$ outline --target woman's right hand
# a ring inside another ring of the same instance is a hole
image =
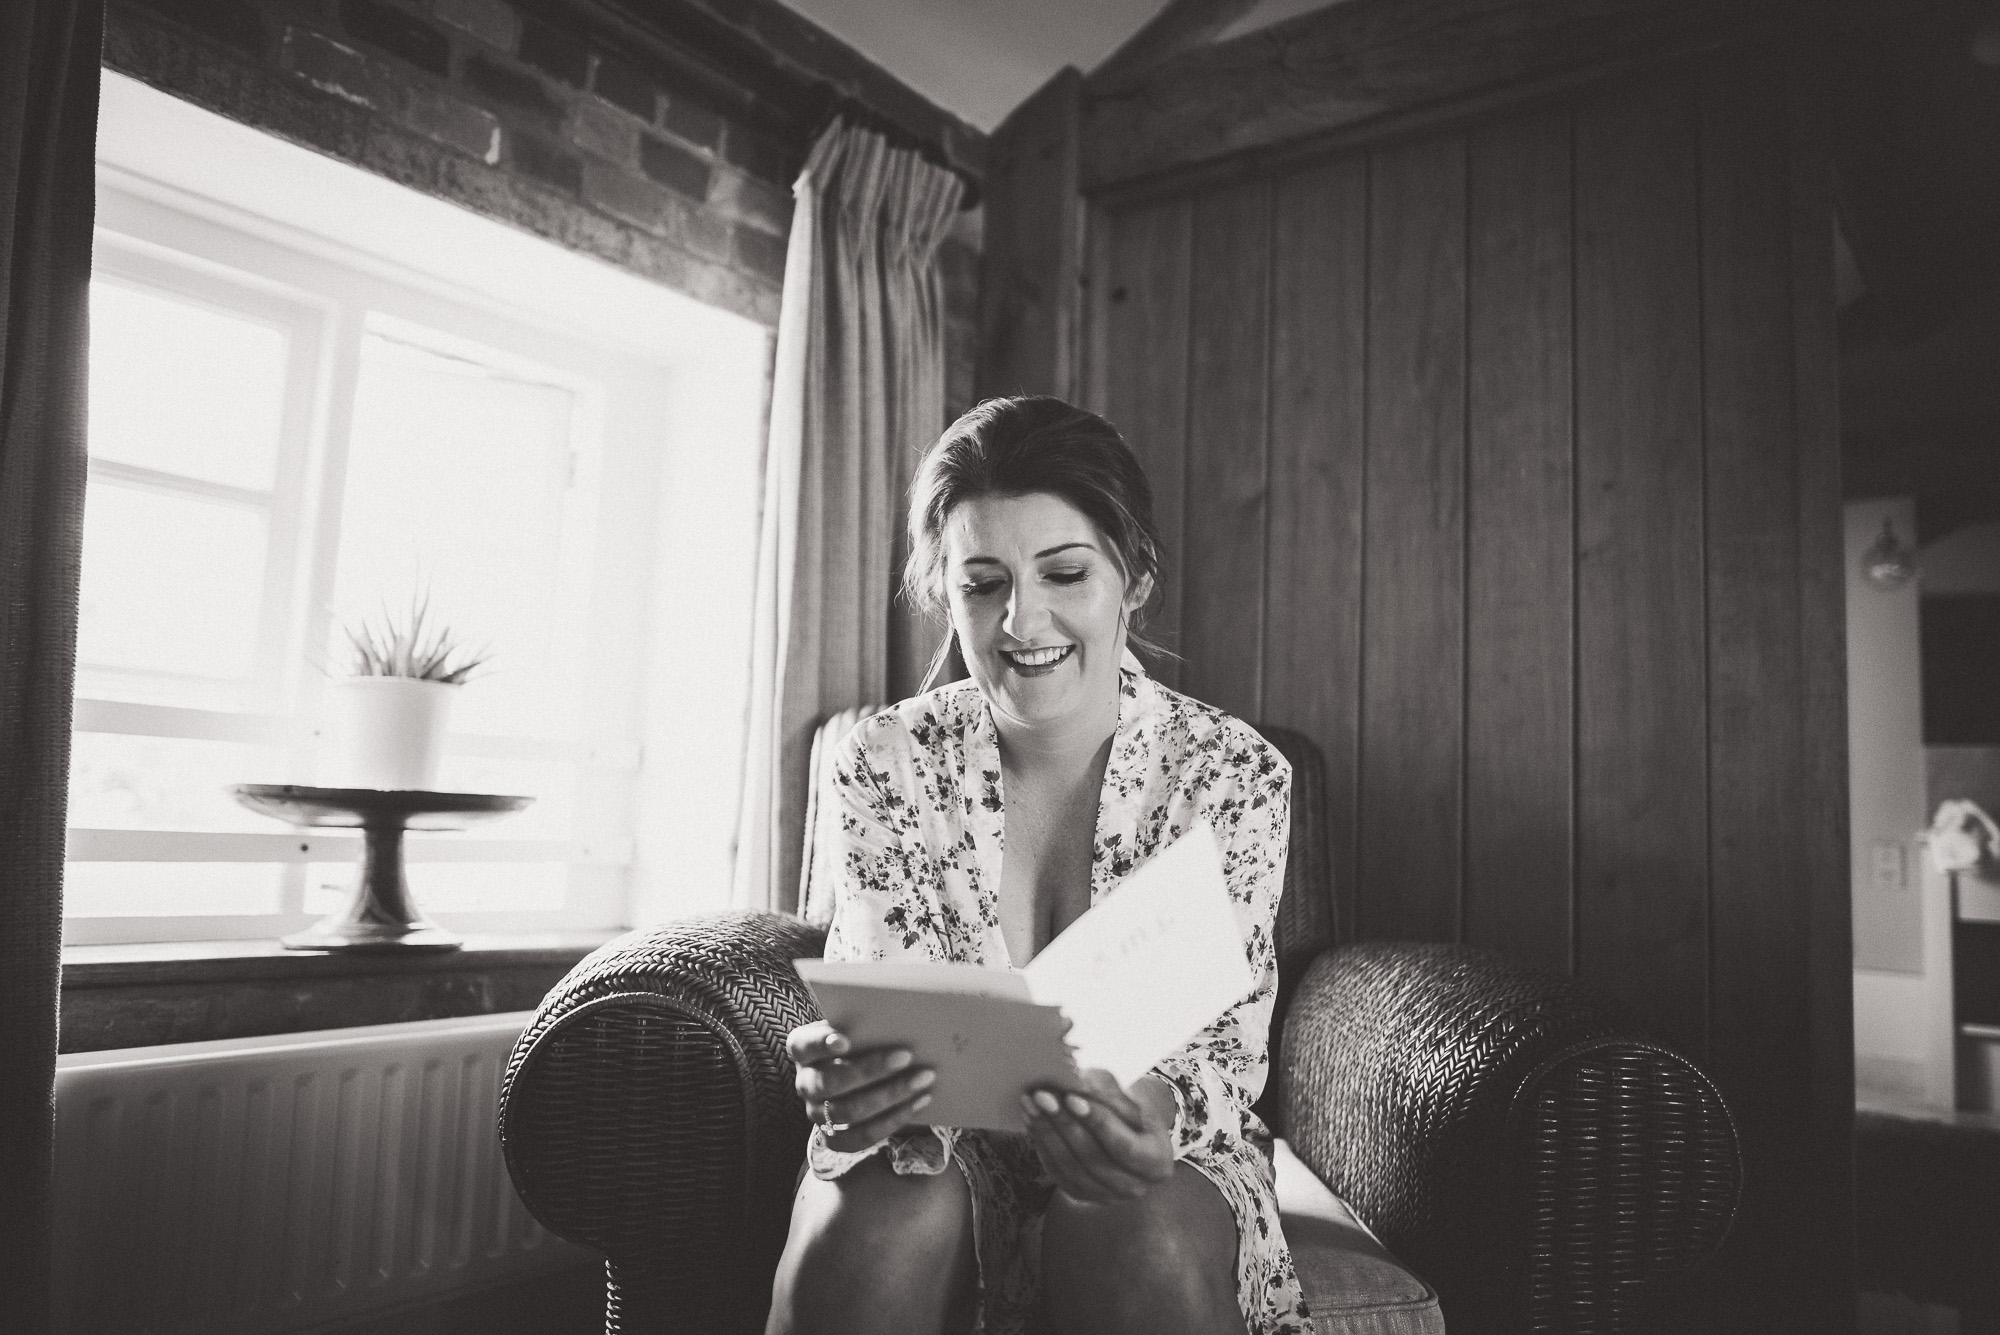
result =
[[[810,1121],[830,1128],[826,1144],[835,1151],[852,1152],[871,1147],[913,1121],[932,1098],[928,1091],[936,1076],[929,1068],[912,1068],[912,1054],[907,1048],[887,1048],[849,1055],[850,1041],[823,1020],[795,1028],[787,1038],[787,1051],[797,1068],[795,1086]]]

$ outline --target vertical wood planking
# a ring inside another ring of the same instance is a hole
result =
[[[1064,68],[1015,109],[990,138],[979,314],[980,342],[976,381],[978,398],[1025,393],[1073,395],[1076,364],[1074,298],[1078,275],[1077,182],[1081,75],[1073,68]]]
[[[1364,589],[1358,929],[1363,936],[1453,940],[1460,931],[1463,746],[1465,383],[1465,141],[1449,135],[1378,151],[1371,156],[1365,501],[1368,544]]]
[[[1801,854],[1809,885],[1808,907],[1811,1076],[1811,1171],[1798,1198],[1804,1224],[1796,1245],[1818,1270],[1816,1288],[1802,1307],[1802,1321],[1823,1330],[1849,1329],[1854,1319],[1856,1258],[1852,1140],[1854,1122],[1852,920],[1849,857],[1843,522],[1840,470],[1831,155],[1817,128],[1832,123],[1825,101],[1836,94],[1803,60],[1787,62],[1787,106],[1794,370],[1794,418],[1797,434],[1802,760],[1800,804],[1805,840]]]
[[[1367,178],[1365,160],[1350,159],[1305,170],[1277,183],[1274,205],[1272,303],[1269,549],[1262,718],[1298,729],[1317,742],[1326,759],[1335,920],[1340,939],[1353,935],[1363,549],[1362,490],[1365,429]]]
[[[1571,117],[1566,107],[1475,129],[1469,136],[1467,518],[1465,940],[1562,972],[1572,969],[1573,623],[1571,248]]]
[[[1575,130],[1577,586],[1577,962],[1579,975],[1633,1004],[1656,1035],[1701,1059],[1707,1048],[1708,869],[1700,275],[1695,98],[1687,81],[1674,79],[1580,105]]]
[[[1717,1265],[1733,1323],[1741,1329],[1773,1328],[1810,1301],[1810,1288],[1757,1271],[1772,1242],[1807,1224],[1797,1214],[1811,1144],[1794,1130],[1810,1121],[1810,1013],[1808,895],[1800,801],[1802,681],[1798,587],[1797,434],[1794,423],[1792,320],[1783,104],[1770,75],[1736,59],[1716,60],[1700,75],[1702,263],[1710,776],[1710,1069],[1732,1104],[1756,1173],[1747,1175],[1739,1241]]]
[[[1106,221],[1111,235],[1102,253],[1103,272],[1096,281],[1104,287],[1106,365],[1102,368],[1106,417],[1118,427],[1144,466],[1153,490],[1156,522],[1162,538],[1161,586],[1147,630],[1149,636],[1178,652],[1183,589],[1190,264],[1192,205],[1183,199],[1117,215]],[[1179,661],[1165,657],[1149,663],[1149,671],[1170,686],[1180,685]]]
[[[1182,612],[1183,689],[1248,721],[1262,716],[1261,663],[1265,580],[1267,496],[1266,457],[1271,186],[1261,181],[1198,197],[1194,204],[1187,459]]]

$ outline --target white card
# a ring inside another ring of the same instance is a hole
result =
[[[1220,848],[1210,825],[1202,821],[1132,874],[1045,947],[1023,971],[1034,1001],[1058,1005],[1074,1023],[1068,1037],[1080,1068],[1102,1067],[1125,1086],[1176,1050],[1251,991],[1253,984],[1223,875]]]

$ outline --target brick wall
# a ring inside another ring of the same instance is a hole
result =
[[[105,64],[201,106],[514,225],[768,325],[776,324],[790,207],[789,185],[806,150],[803,133],[771,129],[778,117],[730,113],[678,86],[660,63],[558,11],[494,0],[114,0],[107,10]],[[963,213],[942,255],[947,291],[950,402],[955,410],[971,402],[980,214]]]

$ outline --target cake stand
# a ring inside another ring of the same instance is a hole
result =
[[[283,947],[301,950],[401,952],[458,950],[463,939],[421,918],[411,897],[404,869],[403,831],[458,831],[474,823],[521,810],[533,802],[532,797],[420,791],[312,787],[299,785],[239,784],[232,789],[239,803],[300,828],[361,828],[364,853],[351,903],[306,930],[281,938]]]

